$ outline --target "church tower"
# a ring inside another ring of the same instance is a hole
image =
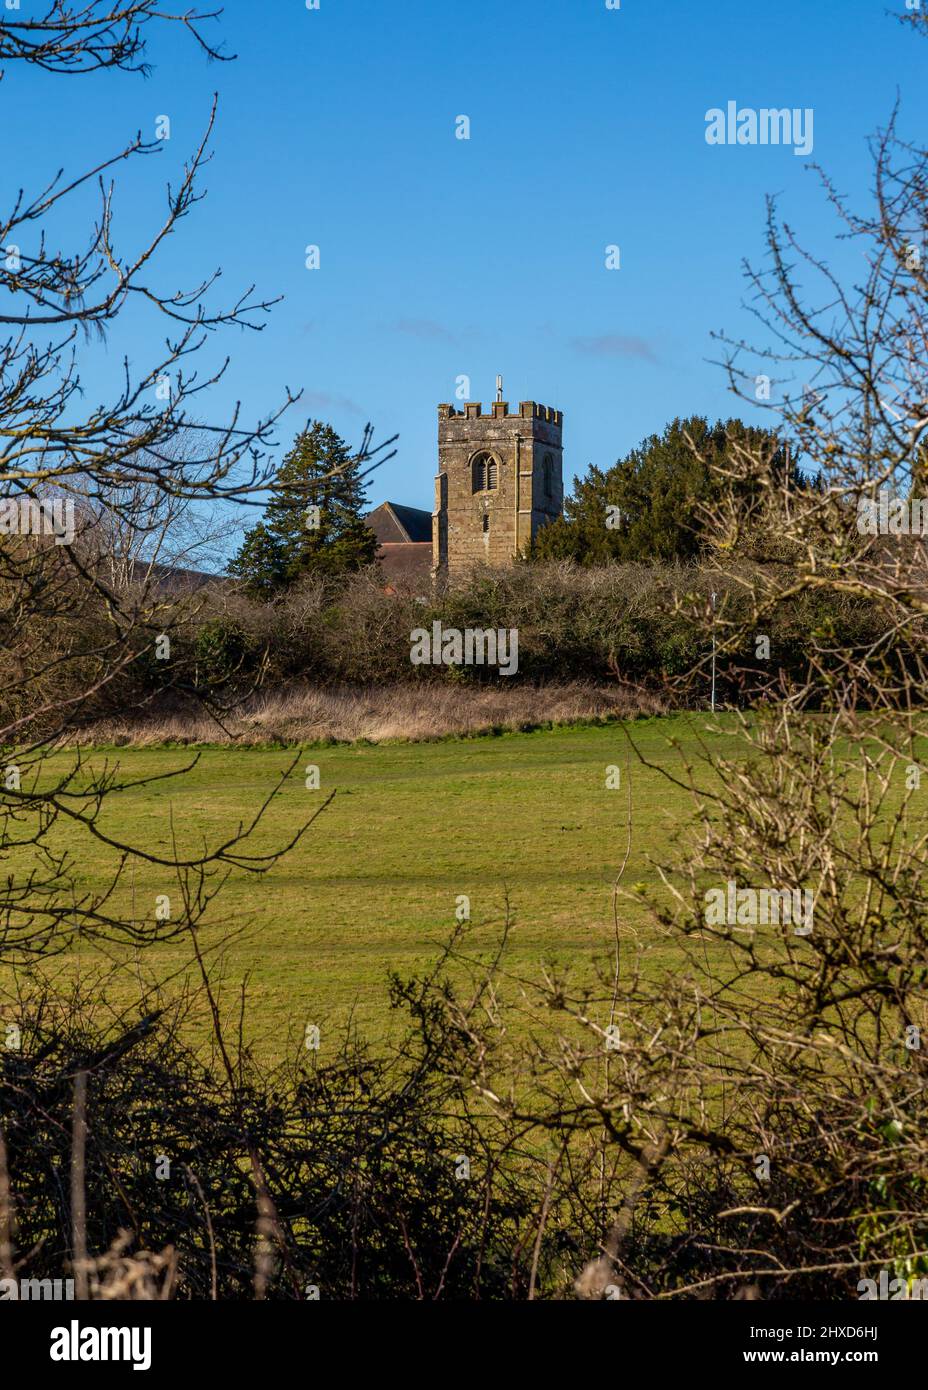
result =
[[[560,516],[563,508],[562,412],[531,402],[521,402],[517,413],[510,414],[498,377],[497,397],[489,414],[483,414],[480,403],[465,403],[461,411],[446,403],[438,406],[438,468],[433,525],[433,571],[436,577],[458,576],[477,561],[500,566],[511,562],[546,523]]]

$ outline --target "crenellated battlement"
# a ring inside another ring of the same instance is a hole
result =
[[[438,404],[438,415],[440,420],[459,419],[518,419],[541,420],[560,428],[563,423],[563,413],[553,408],[531,401],[521,402],[518,411],[510,412],[508,402],[498,401],[493,403],[489,412],[483,413],[481,402],[465,402],[462,409],[456,409],[453,404],[448,403]]]
[[[563,416],[561,411],[534,401],[522,401],[514,411],[503,397],[502,381],[498,376],[496,398],[485,413],[480,402],[445,403],[438,406],[438,467],[433,525],[433,569],[436,575],[459,575],[475,564],[505,565],[524,553],[540,529],[563,514]]]

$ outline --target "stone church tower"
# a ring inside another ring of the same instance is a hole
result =
[[[521,402],[518,413],[510,414],[508,403],[498,398],[485,416],[479,403],[465,403],[462,411],[446,403],[438,406],[438,450],[439,458],[432,535],[432,564],[435,577],[456,576],[478,561],[499,565],[509,564],[545,524],[561,515],[563,505],[562,412],[531,402]]]

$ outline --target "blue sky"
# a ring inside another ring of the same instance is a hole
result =
[[[351,441],[370,418],[380,437],[399,432],[398,456],[372,478],[370,498],[432,507],[437,402],[453,399],[458,376],[471,377],[471,398],[488,404],[499,371],[511,402],[532,398],[564,410],[567,476],[612,461],[677,414],[742,414],[713,358],[712,330],[746,331],[742,260],[763,260],[764,197],[773,192],[805,241],[854,273],[856,249],[833,241],[836,228],[809,163],[819,160],[842,189],[865,198],[869,183],[865,140],[901,97],[903,130],[925,134],[928,45],[894,21],[905,0],[627,0],[614,12],[601,0],[324,0],[311,12],[302,0],[228,0],[218,27],[236,62],[211,65],[181,33],[162,34],[151,44],[152,75],[57,78],[10,70],[4,82],[4,189],[35,186],[60,165],[74,173],[167,113],[173,136],[159,155],[118,172],[116,234],[133,248],[163,210],[163,187],[198,141],[215,89],[221,102],[204,200],[182,225],[160,264],[159,284],[173,291],[221,265],[225,296],[254,281],[263,295],[284,295],[261,335],[232,333],[210,345],[208,361],[233,356],[226,378],[212,395],[207,418],[218,421],[238,399],[248,419],[270,412],[286,385],[305,394],[279,431],[285,445],[307,416],[325,418]],[[733,100],[744,106],[813,108],[815,144],[811,161],[784,147],[709,147],[705,112]],[[126,353],[140,366],[151,361],[166,330],[155,317],[134,314],[103,344],[83,348],[88,397],[102,396]],[[321,249],[321,269],[306,270],[303,251],[311,242]],[[621,271],[603,266],[608,244],[621,246]],[[472,122],[469,141],[455,139],[455,119],[463,113]]]

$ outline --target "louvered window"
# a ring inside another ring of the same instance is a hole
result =
[[[499,467],[497,459],[493,455],[486,453],[482,453],[475,456],[472,463],[472,489],[474,493],[497,489],[499,485]]]

